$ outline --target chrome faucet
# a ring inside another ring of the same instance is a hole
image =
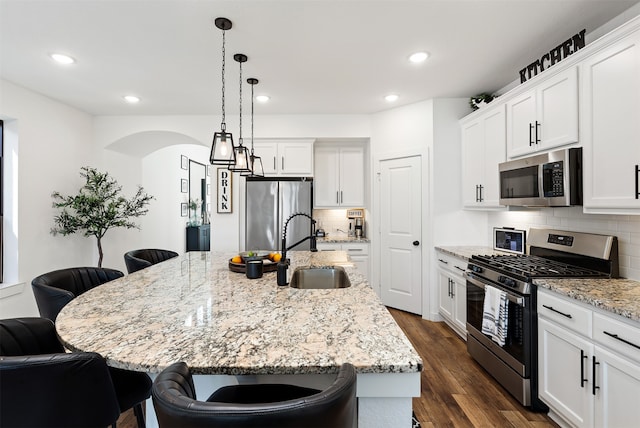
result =
[[[305,213],[293,213],[286,221],[284,225],[281,246],[281,259],[278,263],[277,268],[277,284],[280,286],[284,286],[288,285],[287,276],[287,270],[289,265],[289,261],[287,258],[287,251],[307,240],[310,240],[310,251],[317,252],[316,237],[315,229],[316,221],[309,215]],[[300,216],[308,217],[311,221],[311,234],[288,247],[287,248],[286,240],[287,230],[289,222],[294,218]]]

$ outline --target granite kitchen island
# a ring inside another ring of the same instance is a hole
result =
[[[411,426],[411,397],[420,395],[421,359],[365,279],[350,263],[343,251],[312,252],[289,252],[291,270],[298,266],[343,266],[350,278],[351,288],[329,290],[308,290],[277,286],[275,272],[265,273],[262,278],[250,280],[244,274],[229,271],[228,261],[234,254],[210,252],[190,252],[90,290],[72,301],[62,310],[56,321],[57,330],[65,346],[74,351],[93,351],[102,354],[110,366],[151,373],[152,377],[174,362],[184,360],[195,374],[199,398],[205,399],[214,387],[241,382],[284,381],[318,387],[329,385],[343,362],[354,364],[358,374],[358,425],[364,427]],[[148,425],[153,426],[155,422],[151,413]]]

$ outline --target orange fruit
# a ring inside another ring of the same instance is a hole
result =
[[[281,260],[282,256],[280,253],[277,253],[273,254],[272,260],[275,262],[279,262]]]
[[[242,263],[242,259],[240,255],[237,255],[235,256],[230,260],[234,263]]]

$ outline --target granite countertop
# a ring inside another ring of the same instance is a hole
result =
[[[342,265],[350,276],[351,288],[331,290],[305,290],[276,286],[276,272],[265,273],[262,278],[250,280],[244,274],[228,271],[228,261],[235,254],[215,252],[190,252],[102,285],[79,296],[62,309],[56,321],[56,327],[63,343],[71,350],[99,352],[113,367],[157,373],[175,361],[185,361],[196,374],[287,374],[336,373],[343,362],[353,363],[359,373],[414,373],[422,370],[421,359],[365,278],[350,262],[345,251],[322,252],[290,251],[291,270],[298,266]]]
[[[508,254],[512,254],[512,253],[495,250],[491,247],[483,246],[436,246],[435,249],[451,255],[459,257],[467,260],[471,259],[472,255],[485,255]]]
[[[337,234],[333,235],[328,235],[324,237],[317,237],[317,243],[368,243],[370,242],[369,238],[363,237],[365,238],[357,238],[354,236],[350,236],[343,234]]]
[[[640,282],[627,279],[534,279],[534,284],[585,303],[622,316],[629,319],[640,322]]]

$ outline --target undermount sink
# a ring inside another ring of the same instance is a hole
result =
[[[293,271],[289,286],[293,288],[306,289],[327,289],[346,288],[352,286],[344,268],[337,266],[331,266],[329,267],[301,267],[297,268]]]

